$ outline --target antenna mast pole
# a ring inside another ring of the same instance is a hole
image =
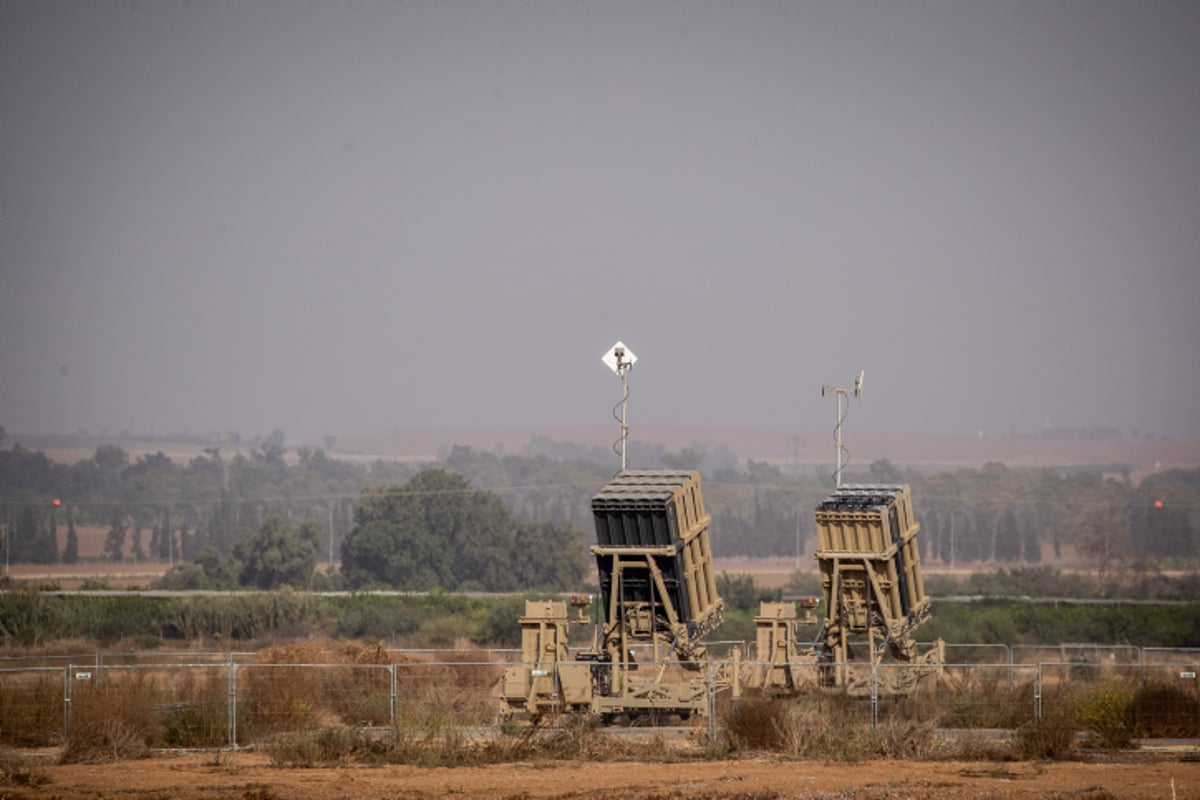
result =
[[[823,398],[827,393],[834,393],[837,398],[837,415],[834,432],[836,457],[835,478],[835,487],[840,489],[842,485],[843,455],[845,451],[842,442],[842,424],[845,418],[844,403],[848,402],[848,395],[852,394],[857,398],[861,398],[864,376],[864,372],[860,371],[853,388],[844,388],[829,386],[822,386],[821,394]]]
[[[622,381],[622,398],[620,402],[620,414],[618,418],[614,407],[613,414],[621,424],[621,433],[619,441],[619,453],[621,460],[621,473],[627,470],[626,446],[628,435],[627,412],[627,406],[629,394],[628,381],[628,373],[637,360],[637,356],[619,340],[601,359]],[[615,451],[617,442],[613,444]]]
[[[621,467],[622,472],[626,471],[627,463],[626,451],[628,435],[627,412],[627,406],[629,394],[628,383],[628,375],[631,365],[628,361],[619,356],[618,365],[618,373],[622,383],[623,390],[621,404],[621,434],[620,445]]]
[[[843,455],[844,449],[842,441],[842,422],[844,418],[843,407],[845,401],[846,391],[839,389],[836,391],[837,411],[837,416],[835,422],[835,444],[836,456],[835,479],[836,488],[842,488]]]

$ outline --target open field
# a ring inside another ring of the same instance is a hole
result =
[[[1020,761],[1016,728],[1033,714],[1026,664],[1016,687],[1005,691],[995,665],[961,668],[911,703],[884,702],[878,731],[867,729],[864,697],[847,703],[802,700],[775,714],[773,701],[718,711],[719,738],[711,739],[706,720],[663,729],[627,726],[552,729],[563,749],[529,747],[520,729],[493,723],[501,670],[476,652],[459,661],[448,653],[386,651],[375,645],[313,640],[269,647],[250,658],[211,661],[190,653],[185,665],[152,651],[143,665],[116,655],[74,674],[65,684],[57,666],[48,672],[13,670],[3,702],[12,746],[46,749],[0,750],[0,797],[78,800],[116,796],[161,800],[308,798],[420,798],[454,796],[477,798],[727,798],[741,800],[804,798],[877,800],[923,796],[963,798],[1079,798],[1083,800],[1200,798],[1200,757],[1193,728],[1165,734],[1192,738],[1138,740],[1081,751],[1080,761]],[[398,758],[369,760],[317,743],[338,727],[381,743],[396,741]],[[791,738],[765,745],[745,745],[748,728],[775,728],[799,737],[832,731],[821,757],[788,757],[805,738]],[[1043,718],[1052,727],[1064,708],[1090,708],[1120,683],[1095,681],[1078,702],[1056,693],[1044,694]],[[158,749],[145,759],[146,747],[212,747],[205,752]],[[51,735],[40,741],[29,739],[37,723]],[[1050,669],[1043,686],[1054,687],[1061,672]],[[912,759],[878,759],[871,753],[906,754]],[[64,712],[63,685],[70,685],[70,712]],[[223,749],[228,741],[238,741],[240,750]]]
[[[1181,800],[1200,797],[1200,762],[1167,758],[1127,757],[1116,763],[1005,763],[876,761],[848,764],[784,761],[769,757],[730,761],[684,761],[675,763],[585,762],[541,762],[443,768],[403,766],[287,769],[273,766],[264,754],[250,752],[178,755],[107,764],[35,766],[30,772],[45,783],[37,786],[5,785],[2,796],[13,799],[53,797],[63,800],[89,800],[113,796],[183,800],[270,800],[287,798],[385,800],[455,796],[469,798],[571,798],[582,800],[617,798],[712,798],[768,800],[775,798],[852,798],[862,800],[921,797],[958,798],[962,800],[1056,798],[1144,800]]]
[[[108,531],[102,526],[78,525],[77,532],[81,563],[48,565],[10,564],[9,571],[13,579],[35,583],[56,583],[65,590],[78,589],[87,582],[100,583],[116,589],[144,587],[161,577],[169,568],[169,564],[149,561],[138,562],[124,561],[115,563],[102,560],[103,548]],[[811,553],[805,553],[798,564],[795,556],[762,558],[717,558],[714,563],[716,572],[751,576],[758,588],[775,589],[785,587],[797,569],[813,574],[817,573],[817,564]],[[975,572],[1014,565],[979,564],[951,567],[935,560],[923,562],[924,573],[931,575],[953,575],[965,577]],[[1084,568],[1084,563],[1071,545],[1064,545],[1061,558],[1045,558],[1041,565],[1067,571]],[[58,545],[61,552],[66,542],[66,528],[60,524],[58,532]],[[324,571],[328,564],[322,561],[317,564],[318,571]],[[143,531],[144,540],[149,537],[149,531]],[[130,545],[126,541],[126,553]]]
[[[14,580],[36,583],[56,583],[63,589],[78,589],[86,583],[101,583],[113,588],[145,587],[162,576],[169,568],[169,564],[145,561],[136,563],[131,561],[113,562],[101,560],[107,529],[100,526],[78,525],[77,530],[79,552],[82,562],[74,564],[10,564],[9,573]],[[66,545],[66,525],[60,525],[58,529],[58,546],[60,553]],[[144,539],[148,539],[148,532],[143,532]]]
[[[62,564],[49,565],[15,564],[10,566],[9,571],[13,580],[37,584],[56,584],[64,590],[79,589],[86,583],[100,583],[115,589],[145,587],[162,577],[169,568],[167,564],[145,562],[141,563],[123,562],[118,563],[104,562],[91,562],[68,565]]]
[[[169,568],[169,564],[154,562],[109,562],[95,560],[71,565],[60,564],[50,565],[16,564],[9,566],[10,574],[14,580],[38,584],[54,583],[66,590],[79,589],[86,583],[101,583],[114,589],[146,587],[161,577]],[[758,559],[744,558],[714,559],[716,574],[749,575],[760,589],[770,590],[785,588],[797,570],[795,558],[780,557]],[[977,564],[953,567],[935,562],[921,564],[926,575],[952,575],[964,578],[975,572],[1014,565]],[[1082,569],[1080,559],[1074,558],[1070,548],[1065,546],[1063,559],[1044,561],[1042,565],[1066,571]],[[810,554],[802,559],[801,571],[816,575],[818,570],[815,559]],[[328,564],[319,561],[317,571],[324,571]],[[81,551],[85,538],[80,529]]]

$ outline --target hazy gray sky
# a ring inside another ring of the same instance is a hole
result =
[[[1032,433],[1044,425],[1103,425],[1200,439],[1200,2],[1131,2],[510,2],[6,0],[0,3],[0,424],[17,433],[97,430],[358,433],[392,428],[604,426],[621,387],[599,358],[619,338],[641,357],[631,376],[631,420],[637,425],[820,428],[833,422],[821,384],[848,385],[865,368],[866,396],[851,412],[862,429],[940,433]]]

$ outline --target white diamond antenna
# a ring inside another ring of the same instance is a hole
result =
[[[614,450],[621,456],[621,473],[627,469],[626,446],[628,435],[627,409],[629,393],[628,378],[629,371],[637,360],[636,355],[620,341],[611,347],[602,357],[602,361],[622,380],[622,397],[613,411],[613,416],[621,424],[621,436],[614,444]]]
[[[623,368],[627,369],[633,366],[637,360],[637,356],[627,347],[620,341],[619,341],[602,356],[602,361],[616,374],[620,375]]]

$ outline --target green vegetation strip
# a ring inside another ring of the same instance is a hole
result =
[[[290,591],[241,593],[217,596],[72,595],[28,590],[0,593],[0,640],[7,646],[35,647],[61,640],[92,640],[102,647],[130,637],[148,643],[163,641],[215,641],[230,642],[314,636],[373,641],[398,641],[411,646],[446,647],[465,640],[480,646],[518,647],[520,617],[526,596],[480,597],[434,593],[423,595],[392,595],[370,594],[318,595]],[[922,638],[939,638],[958,644],[1050,645],[1068,641],[1186,648],[1200,643],[1200,602],[1186,604],[1052,605],[999,600],[983,600],[969,603],[938,603],[933,618],[922,627]],[[753,610],[731,608],[720,633],[724,639],[753,639]]]
[[[238,593],[222,596],[154,597],[51,594],[32,590],[0,593],[0,640],[7,646],[42,646],[59,640],[86,639],[105,646],[125,638],[184,641],[250,641],[259,639],[322,636],[342,639],[397,640],[441,648],[462,640],[497,646],[519,645],[519,619],[525,597],[475,598],[439,593],[417,596],[385,596],[366,594],[323,596],[289,591]]]

